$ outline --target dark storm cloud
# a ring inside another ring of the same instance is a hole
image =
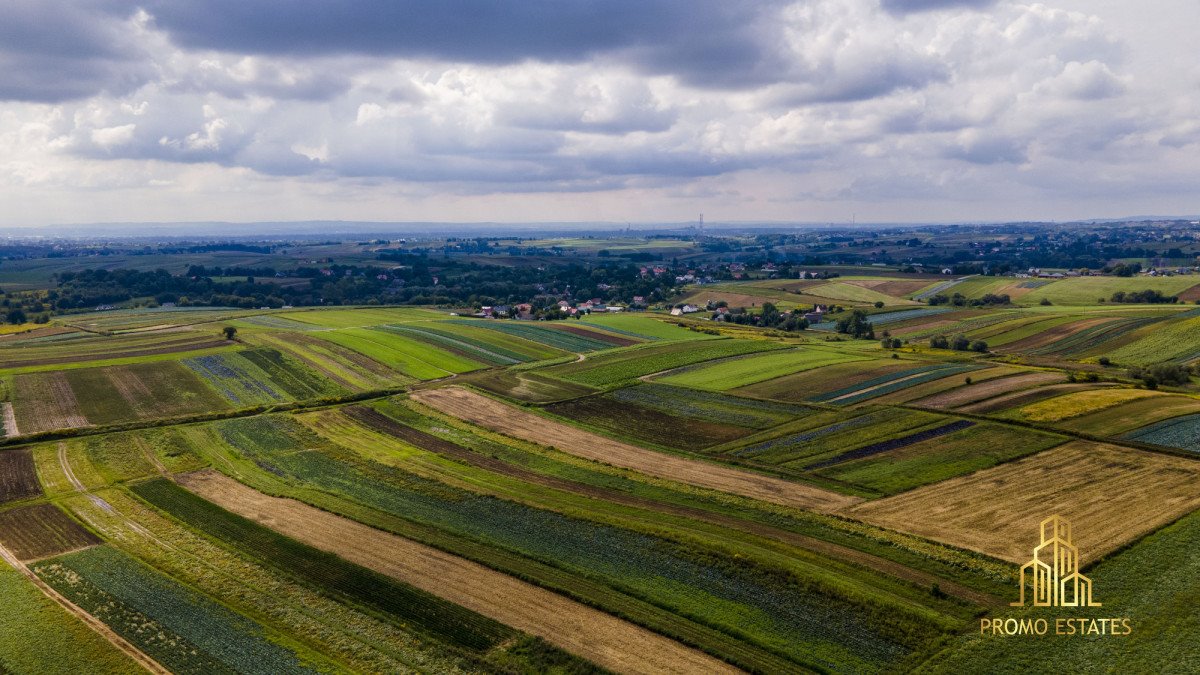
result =
[[[977,9],[987,8],[995,4],[995,0],[881,0],[881,4],[884,9],[895,14],[902,14],[958,7]]]
[[[132,29],[129,20],[134,9],[130,4],[122,8],[116,3],[56,0],[6,0],[0,3],[0,100],[56,102],[89,96],[104,91],[121,94],[140,86],[153,72],[134,40],[130,39]]]
[[[581,62],[603,53],[629,62],[647,72],[673,74],[694,85],[746,87],[780,78],[783,59],[775,53],[779,38],[778,18],[779,0],[524,0],[515,3],[492,0],[445,0],[440,2],[348,0],[213,0],[206,2],[150,0],[145,7],[177,45],[249,54],[304,56],[346,54],[503,64],[525,61]]]

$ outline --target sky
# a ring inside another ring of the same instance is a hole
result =
[[[1200,64],[1195,43],[1200,7],[1194,0],[1057,0],[1030,4],[1005,0],[454,0],[144,0],[4,0],[0,5],[0,226],[31,226],[83,222],[340,220],[494,222],[564,221],[663,222],[709,221],[914,222],[1054,220],[1200,212]]]

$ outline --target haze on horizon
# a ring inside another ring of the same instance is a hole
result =
[[[0,8],[0,226],[82,222],[320,220],[502,222],[688,221],[702,211],[711,221],[1013,221],[1200,212],[1194,188],[1200,181],[1200,68],[1191,43],[1200,7],[1184,0],[1050,0],[1045,4],[992,0],[533,0],[516,3],[292,0],[232,1],[9,0]]]

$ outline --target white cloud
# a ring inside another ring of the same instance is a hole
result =
[[[118,126],[101,128],[92,130],[90,134],[91,141],[97,146],[106,150],[129,143],[133,139],[136,128],[136,124],[131,123]]]

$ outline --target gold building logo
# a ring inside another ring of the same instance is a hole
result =
[[[1102,604],[1092,599],[1092,580],[1079,572],[1079,549],[1073,544],[1072,525],[1068,520],[1058,515],[1054,515],[1040,522],[1040,542],[1033,550],[1033,558],[1020,568],[1020,600],[1010,606],[1024,606],[1026,602],[1026,588],[1030,590],[1033,607],[1098,607]]]

